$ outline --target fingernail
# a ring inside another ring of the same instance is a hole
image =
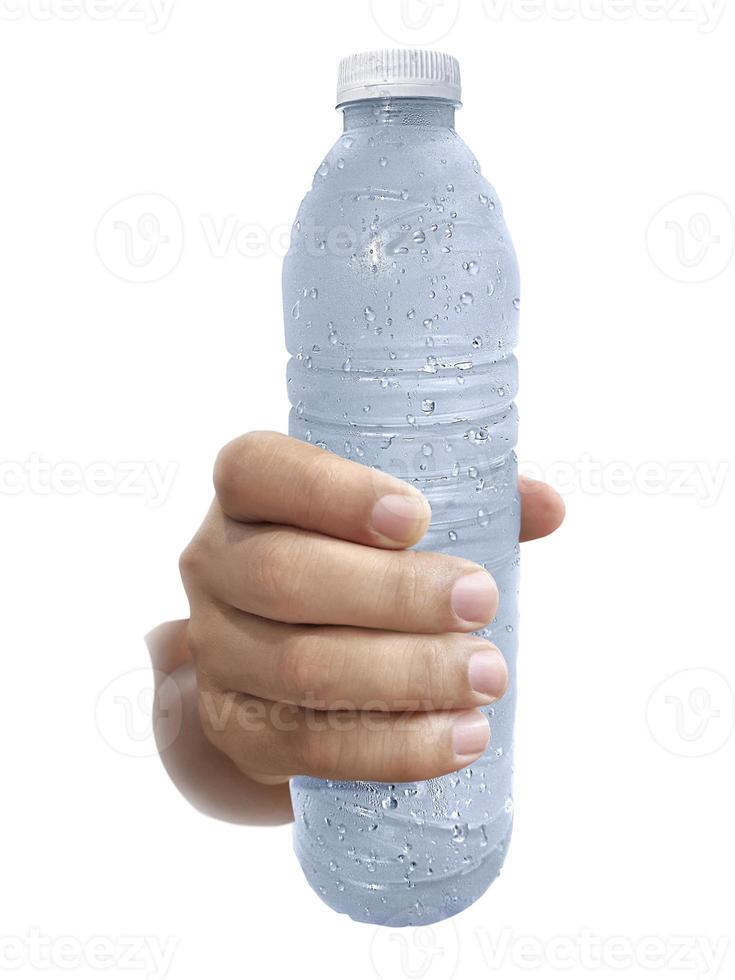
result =
[[[406,542],[414,538],[431,513],[430,506],[426,498],[419,494],[414,495],[402,494],[389,494],[379,498],[372,511],[371,522],[373,530],[382,536],[394,542]]]
[[[468,670],[470,686],[474,692],[483,696],[498,699],[505,693],[508,682],[508,672],[505,660],[501,653],[497,650],[483,650],[475,653],[470,657]]]
[[[495,582],[491,576],[482,570],[464,576],[457,581],[453,587],[451,599],[452,609],[456,617],[471,625],[484,626],[491,622],[497,610],[498,598],[498,590]]]
[[[452,735],[453,751],[457,757],[475,757],[481,754],[487,746],[490,738],[490,730],[488,722],[484,715],[477,711],[461,714],[454,725]]]

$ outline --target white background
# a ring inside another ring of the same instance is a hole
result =
[[[168,978],[302,976],[368,978],[671,976],[733,976],[733,603],[733,219],[735,188],[732,130],[735,12],[722,2],[636,0],[409,4],[405,19],[399,0],[243,3],[134,0],[0,0],[0,213],[2,660],[0,719],[3,776],[0,957],[10,976],[162,976],[162,970],[123,959],[124,936],[173,949]],[[521,460],[564,488],[569,518],[558,536],[525,548],[515,839],[503,874],[483,900],[452,922],[423,931],[379,932],[337,916],[312,895],[290,850],[290,830],[233,827],[202,817],[181,798],[160,767],[147,729],[150,677],[143,634],[158,622],[187,615],[176,559],[209,504],[211,463],[220,444],[248,429],[287,426],[279,272],[288,228],[313,172],[340,130],[332,95],[340,55],[393,44],[438,46],[461,58],[466,100],[457,124],[502,198],[523,270]],[[93,937],[108,937],[107,971],[83,963]],[[686,948],[709,949],[721,941],[727,958],[718,973]],[[126,487],[130,463],[149,474]]]

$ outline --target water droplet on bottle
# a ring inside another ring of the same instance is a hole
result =
[[[423,414],[428,415],[433,413],[435,409],[435,401],[430,399],[424,399],[421,404],[421,409]]]
[[[317,172],[319,176],[323,178],[327,176],[329,172],[329,165],[327,161],[324,161],[319,167]]]
[[[414,243],[419,244],[423,244],[426,238],[425,234],[423,230],[419,229],[414,232],[412,236]]]
[[[482,527],[487,527],[490,522],[490,518],[486,511],[481,509],[477,511],[478,524]]]
[[[457,541],[458,536],[456,531],[451,529],[448,533],[448,537],[450,541],[455,542]]]
[[[422,453],[425,457],[429,457],[433,455],[433,449],[432,444],[426,443],[422,445]]]
[[[371,404],[367,404],[363,406],[363,412],[367,414],[371,411]]]
[[[376,315],[374,311],[371,307],[368,306],[363,310],[365,319],[369,322],[374,322],[376,318]]]
[[[388,159],[384,156],[379,157],[379,164],[382,168],[386,167],[388,163]]]
[[[299,319],[301,311],[300,301],[297,301],[294,305],[291,310],[291,314],[294,319]]]
[[[415,309],[411,308],[407,313],[407,318],[410,320],[414,319],[416,315]]]
[[[466,825],[455,825],[452,834],[452,841],[455,843],[464,843],[467,837],[469,827]]]
[[[482,338],[479,336],[475,336],[472,341],[472,346],[476,349],[480,349],[482,346]]]
[[[416,420],[414,415],[410,414],[406,414],[406,420],[409,425],[415,425]]]
[[[430,329],[434,326],[434,322],[431,318],[427,318],[423,320],[423,325],[425,329]]]
[[[521,303],[520,298],[514,298],[513,302],[513,306],[515,310],[519,310],[520,308]]]
[[[303,416],[304,411],[305,407],[303,401],[299,401],[295,407],[295,409],[297,416]]]
[[[398,806],[398,800],[394,796],[390,796],[385,798],[381,801],[381,805],[383,809],[396,809]]]
[[[474,301],[473,294],[469,292],[465,292],[460,295],[460,300],[463,305],[472,305]]]
[[[479,263],[473,260],[463,264],[463,269],[471,275],[476,276],[479,272],[480,268]]]

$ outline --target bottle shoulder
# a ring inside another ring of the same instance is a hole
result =
[[[433,347],[425,356],[452,356],[461,363],[479,356],[506,357],[515,346],[520,300],[518,267],[513,246],[495,190],[483,176],[473,154],[455,131],[448,128],[377,126],[346,132],[337,140],[316,171],[312,188],[303,201],[294,224],[283,276],[288,344],[292,353],[374,349],[401,360]]]
[[[430,202],[445,202],[450,194],[459,194],[466,198],[466,206],[481,213],[483,207],[489,205],[500,214],[501,208],[495,189],[483,175],[478,161],[468,146],[454,129],[435,127],[400,127],[387,125],[350,130],[339,137],[316,168],[311,187],[302,203],[302,209],[328,206],[328,202],[336,197],[340,198],[339,206],[344,209],[352,200],[357,204],[366,191],[371,192],[375,200],[383,199],[400,201],[419,196]]]

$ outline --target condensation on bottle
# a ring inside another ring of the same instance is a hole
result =
[[[460,98],[459,67],[452,57],[429,51],[382,51],[353,56],[341,62],[337,101],[344,117],[344,132],[316,169],[313,184],[298,210],[283,271],[284,312],[289,360],[290,434],[357,463],[393,474],[419,488],[432,504],[432,524],[418,548],[467,558],[485,567],[499,583],[500,605],[495,621],[481,633],[499,646],[508,662],[511,682],[504,698],[487,709],[493,734],[486,755],[462,771],[424,782],[387,784],[296,778],[291,782],[295,851],[312,889],[331,907],[360,921],[393,926],[429,924],[463,911],[483,894],[501,870],[511,834],[513,807],[511,789],[516,682],[520,509],[514,448],[517,437],[517,365],[515,357],[520,301],[518,265],[497,195],[453,125]]]

